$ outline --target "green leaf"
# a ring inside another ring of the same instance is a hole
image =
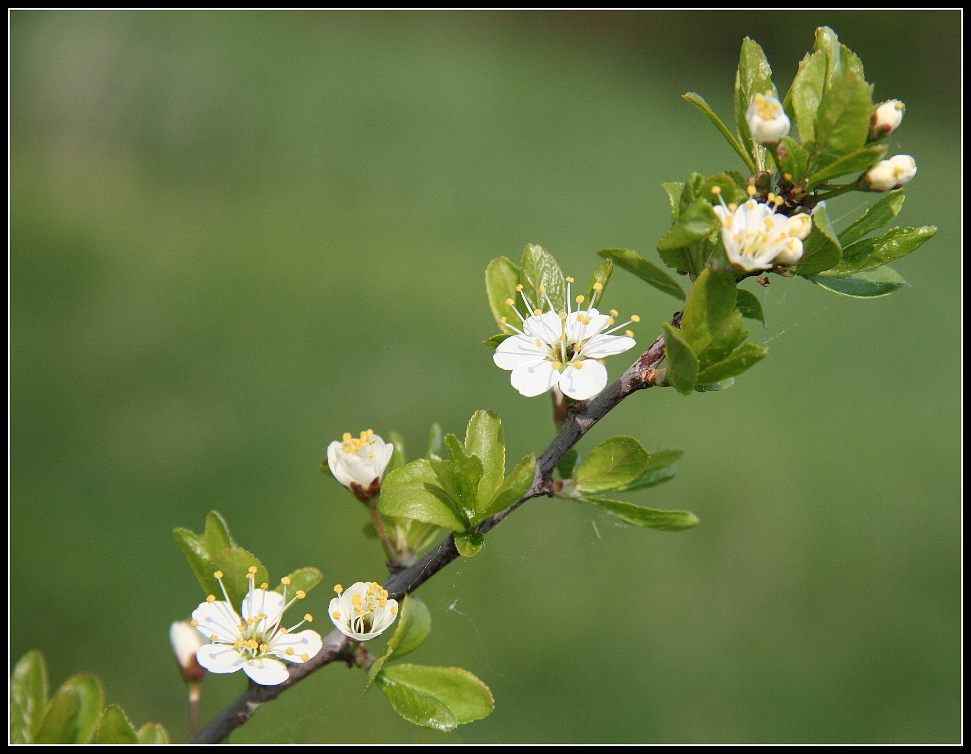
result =
[[[785,174],[789,175],[792,182],[797,185],[803,180],[808,166],[809,154],[800,144],[787,135],[781,139],[777,152],[780,170]]]
[[[932,238],[937,232],[936,226],[924,226],[917,228],[893,228],[882,236],[862,240],[844,248],[843,259],[834,267],[821,274],[825,276],[845,276],[876,268],[912,252]]]
[[[734,378],[730,377],[722,381],[708,384],[696,384],[694,388],[695,392],[699,392],[703,393],[708,392],[718,392],[729,388],[733,386],[735,382]]]
[[[12,674],[9,691],[10,699],[10,743],[30,743],[34,741],[48,702],[48,681],[45,661],[41,652],[33,650],[25,654],[17,663]]]
[[[472,523],[476,525],[485,519],[509,507],[522,498],[530,488],[535,478],[535,454],[531,453],[520,460],[496,491],[491,501],[476,517]]]
[[[705,239],[721,226],[710,202],[704,199],[698,199],[691,203],[659,241],[657,247],[660,252],[683,248],[695,242]],[[614,259],[619,264],[620,260]]]
[[[161,724],[155,723],[146,723],[137,731],[138,744],[166,744],[170,743],[170,738],[165,728]]]
[[[841,157],[857,151],[865,145],[869,131],[869,123],[873,108],[870,88],[854,71],[844,71],[835,82],[830,80],[819,107],[817,116],[815,145],[817,154],[828,154]]]
[[[428,451],[425,457],[430,458],[433,454],[442,457],[446,454],[443,442],[443,434],[440,425],[436,422],[431,425],[429,433],[429,440]]]
[[[305,567],[296,570],[288,575],[290,582],[287,586],[286,591],[288,599],[292,597],[298,590],[307,593],[322,580],[323,574],[316,567]],[[283,594],[283,586],[282,582],[272,591]]]
[[[586,308],[598,306],[600,303],[613,270],[613,262],[608,258],[603,261],[596,269],[585,293]],[[599,292],[595,287],[598,283],[600,287]]]
[[[799,64],[798,69],[784,103],[785,109],[793,118],[797,127],[800,140],[804,145],[815,141],[815,120],[817,111],[822,98],[826,80],[827,62],[825,53],[818,51],[811,54],[807,54]]]
[[[382,492],[378,500],[378,509],[382,514],[396,518],[422,521],[458,532],[467,530],[469,522],[439,486],[438,478],[428,459],[418,459],[387,475],[382,485]]]
[[[408,595],[403,599],[398,625],[389,643],[395,653],[396,658],[402,657],[416,650],[425,642],[431,631],[431,619],[429,610],[423,601],[413,595]]]
[[[635,438],[628,436],[616,436],[603,441],[594,448],[577,467],[574,486],[581,492],[598,492],[623,486],[638,478],[645,470],[649,461],[649,454]]]
[[[733,310],[719,328],[710,341],[701,352],[697,354],[699,362],[699,379],[701,373],[712,365],[722,361],[734,352],[745,340],[749,333],[743,326],[741,313],[737,310]]]
[[[561,479],[571,479],[577,462],[578,454],[576,448],[572,446],[557,465],[556,469],[557,473]]]
[[[814,211],[812,217],[812,230],[810,235],[803,244],[804,257],[795,268],[796,273],[804,276],[815,275],[832,267],[839,263],[841,256],[841,247],[836,234],[830,223],[824,206],[818,205]]]
[[[500,320],[504,317],[514,322],[519,322],[514,309],[527,315],[532,313],[527,311],[515,287],[520,283],[521,269],[504,256],[492,260],[486,268],[485,277],[487,295],[490,309],[497,324],[501,327]],[[510,299],[515,303],[511,307],[505,303]]]
[[[463,557],[470,558],[476,555],[482,549],[484,542],[484,536],[476,532],[472,532],[467,534],[461,534],[455,533],[454,538],[456,548]]]
[[[722,135],[730,145],[742,159],[748,168],[753,173],[757,171],[754,163],[743,147],[723,122],[713,111],[704,99],[700,95],[690,92],[681,96],[687,101],[694,105],[703,113]],[[676,206],[672,201],[672,207]]]
[[[665,357],[668,364],[666,381],[684,395],[689,395],[693,390],[698,370],[698,360],[691,348],[684,339],[680,331],[665,322],[662,326],[665,345]]]
[[[871,270],[841,277],[822,277],[812,276],[807,278],[817,285],[838,294],[854,298],[872,298],[885,296],[909,285],[895,270],[888,266],[882,266]]]
[[[489,348],[494,349],[502,342],[515,334],[515,333],[510,332],[508,333],[500,333],[492,336],[482,341],[484,345],[488,346]]]
[[[78,674],[65,681],[50,701],[34,739],[34,743],[89,743],[95,731],[103,702],[103,693],[100,682],[95,676],[88,674]]]
[[[707,177],[698,189],[698,198],[706,200],[714,206],[721,203],[718,198],[719,194],[726,204],[738,202],[739,198],[737,185],[732,176],[724,172],[720,172]],[[718,192],[712,192],[717,186]]]
[[[676,281],[660,268],[643,258],[634,251],[623,249],[606,248],[598,251],[598,255],[612,261],[622,268],[633,274],[656,288],[684,301],[685,296],[681,288]]]
[[[116,705],[109,705],[102,714],[95,735],[95,744],[138,744],[138,737],[134,728],[120,707]]]
[[[850,245],[872,232],[878,230],[895,218],[901,209],[905,199],[904,189],[897,189],[888,193],[869,207],[865,213],[839,234],[840,243],[845,247]]]
[[[482,509],[487,505],[502,482],[505,474],[505,454],[503,430],[500,419],[493,411],[478,410],[471,418],[467,427],[465,447],[468,452],[479,458],[482,466],[482,473],[477,486],[475,511]]]
[[[671,465],[683,455],[683,451],[677,450],[664,449],[650,453],[648,464],[640,476],[631,482],[617,488],[616,491],[626,492],[648,488],[669,480],[676,475],[676,469]]]
[[[868,169],[882,158],[887,150],[886,145],[876,145],[862,148],[829,163],[810,177],[807,186],[807,190],[812,190],[824,182],[839,176],[858,173]]]
[[[681,212],[680,203],[680,199],[684,185],[682,182],[669,182],[660,184],[668,196],[671,209],[671,216],[673,221],[677,220]]]
[[[459,725],[483,718],[490,714],[494,707],[493,697],[487,686],[470,672],[459,668],[433,667],[408,664],[402,664],[386,668],[379,675],[377,679],[383,692],[399,715],[417,725],[442,731],[450,731]]]
[[[828,27],[818,27],[815,32],[814,49],[824,55],[827,63],[827,83],[831,85],[842,72],[842,58],[838,38],[835,32]]]
[[[544,303],[545,297],[537,292],[543,287],[556,312],[566,311],[565,282],[563,274],[555,259],[540,246],[529,244],[525,249],[522,259],[521,280],[527,297],[532,305],[537,308],[545,309]]]
[[[681,322],[681,334],[695,354],[699,354],[708,344],[727,318],[731,315],[735,308],[737,290],[734,275],[728,270],[704,269],[697,278],[688,296],[684,309]]]
[[[211,511],[207,516],[204,534],[200,535],[182,527],[174,528],[173,533],[206,595],[213,594],[220,595],[218,583],[212,575],[217,568],[215,561],[216,555],[222,550],[236,545],[230,534],[226,520],[216,511]]]
[[[434,457],[429,460],[442,488],[470,522],[479,508],[478,486],[483,474],[483,464],[479,458],[468,453],[459,440],[452,433],[445,436],[445,444],[451,459],[445,460]]]
[[[678,531],[694,527],[701,521],[693,514],[685,511],[659,510],[642,507],[631,503],[608,499],[585,497],[584,500],[597,506],[614,516],[633,525],[665,531]]]
[[[745,150],[754,158],[755,168],[752,168],[752,160],[745,161],[753,173],[763,162],[759,157],[765,153],[764,148],[753,143],[745,116],[755,94],[770,92],[775,95],[776,89],[771,79],[771,69],[761,47],[747,36],[743,41],[735,84],[735,122],[740,141]]]
[[[237,546],[229,531],[228,524],[223,516],[218,511],[210,511],[207,515],[203,539],[208,552],[212,555],[225,548]]]
[[[400,433],[392,431],[388,435],[388,440],[393,446],[393,451],[385,473],[387,473],[401,467],[406,463],[404,438]]]
[[[752,343],[747,343],[726,359],[714,364],[699,372],[696,378],[696,383],[706,385],[718,383],[743,373],[767,355],[767,350]]]
[[[258,587],[262,584],[268,582],[268,574],[266,569],[255,555],[239,546],[224,549],[215,555],[212,562],[216,569],[223,572],[222,583],[233,605],[238,609],[243,599],[249,592],[249,582],[248,575],[250,567],[256,567],[254,574],[254,584]],[[218,598],[222,598],[221,590],[213,592]]]
[[[745,318],[757,320],[765,324],[765,320],[763,310],[761,303],[753,292],[738,287],[737,292],[736,307]]]

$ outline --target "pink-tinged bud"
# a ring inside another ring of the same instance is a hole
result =
[[[873,141],[884,138],[898,129],[905,111],[905,105],[898,100],[890,100],[878,106],[871,117],[869,139]]]
[[[763,94],[756,94],[746,113],[746,120],[752,139],[756,142],[763,145],[776,144],[784,137],[788,135],[790,130],[790,120],[785,114],[781,103],[770,91]]]
[[[901,187],[911,181],[917,172],[916,161],[910,155],[897,155],[889,159],[880,161],[865,174],[864,178],[870,189],[874,191],[887,191]]]
[[[170,640],[184,679],[187,683],[197,683],[202,680],[206,671],[201,667],[196,658],[196,653],[205,643],[199,631],[186,622],[182,621],[172,623],[170,630]]]

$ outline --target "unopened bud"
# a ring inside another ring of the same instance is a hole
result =
[[[885,137],[897,130],[901,123],[905,110],[904,104],[898,100],[888,100],[877,107],[871,117],[869,137],[872,142]]]
[[[916,161],[910,155],[897,155],[889,159],[880,161],[865,174],[864,179],[870,189],[874,191],[887,191],[901,187],[911,181],[917,172]]]
[[[200,632],[185,621],[173,622],[170,628],[170,639],[176,659],[180,667],[184,680],[188,683],[198,683],[205,676],[205,671],[199,664],[196,658],[196,651],[205,644]]]
[[[756,94],[746,113],[746,120],[752,139],[758,143],[765,145],[778,143],[781,139],[789,134],[790,128],[790,120],[785,114],[781,103],[770,91],[763,94]]]

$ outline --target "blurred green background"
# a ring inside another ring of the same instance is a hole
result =
[[[591,507],[547,499],[532,501],[491,534],[478,558],[454,564],[421,589],[436,628],[414,661],[470,668],[492,688],[498,703],[491,717],[443,736],[398,719],[378,691],[361,698],[362,673],[331,666],[257,713],[231,740],[242,742],[466,741],[471,742],[959,741],[960,735],[960,13],[430,13],[16,12],[11,14],[10,651],[44,650],[54,685],[78,671],[94,671],[135,722],[162,721],[178,741],[188,736],[186,705],[166,633],[204,597],[172,537],[175,525],[201,530],[206,512],[216,508],[277,578],[296,566],[317,565],[326,581],[304,604],[324,621],[331,583],[383,578],[381,553],[362,538],[363,508],[318,469],[328,443],[344,432],[400,430],[419,456],[432,420],[458,433],[476,408],[495,409],[503,419],[511,458],[544,447],[552,432],[548,401],[520,397],[480,341],[494,332],[481,281],[488,260],[538,242],[556,255],[567,273],[586,281],[603,246],[634,248],[650,258],[670,218],[660,183],[742,165],[682,92],[698,91],[728,120],[739,44],[746,34],[762,44],[784,92],[818,25],[828,24],[862,57],[877,100],[900,97],[909,109],[892,151],[914,154],[920,167],[899,222],[941,227],[931,243],[895,265],[913,287],[869,303],[840,298],[797,278],[759,289],[769,324],[752,335],[771,355],[727,392],[685,398],[668,389],[638,393],[595,428],[581,450],[612,434],[634,434],[647,446],[684,449],[676,480],[630,499],[649,506],[693,510],[702,526],[678,535],[620,526]],[[610,284],[608,305],[641,314],[638,339],[647,345],[678,304],[619,270]],[[242,676],[208,677],[203,686],[202,719],[207,721],[244,686]],[[857,193],[830,204],[841,228],[868,203]],[[619,356],[607,363],[614,377],[630,363]]]

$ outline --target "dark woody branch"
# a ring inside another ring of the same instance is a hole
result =
[[[536,475],[533,484],[523,497],[511,506],[483,521],[477,528],[484,535],[529,498],[554,494],[552,472],[567,453],[593,425],[633,392],[663,383],[665,371],[656,369],[664,357],[664,339],[660,335],[624,374],[589,401],[569,404],[566,419],[557,435],[537,459]],[[364,656],[354,641],[335,629],[323,638],[323,648],[309,662],[289,665],[290,678],[277,686],[262,686],[253,683],[193,739],[191,743],[219,743],[248,720],[259,706],[274,699],[304,678],[324,666],[340,660],[351,666],[360,665]],[[400,600],[460,556],[451,533],[414,565],[392,573],[384,585],[391,598]],[[673,322],[677,327],[680,318],[678,314]]]

